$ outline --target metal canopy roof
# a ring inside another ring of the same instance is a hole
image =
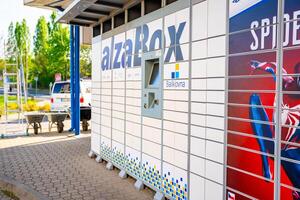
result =
[[[25,5],[34,7],[38,7],[43,8],[56,10],[63,11],[75,0],[23,0],[24,4]]]
[[[78,25],[83,26],[90,26],[97,23],[98,22],[103,18],[107,17],[113,12],[115,12],[121,9],[123,9],[124,5],[130,1],[131,0],[74,0],[67,8],[62,14],[58,20],[59,22]]]

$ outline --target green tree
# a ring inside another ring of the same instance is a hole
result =
[[[49,33],[49,49],[48,54],[49,64],[50,70],[49,68],[49,73],[53,75],[53,78],[55,73],[61,73],[63,78],[67,79],[69,75],[68,65],[69,67],[69,41],[70,43],[69,34],[69,30],[67,26],[55,22],[56,16],[55,12],[54,14],[53,12],[50,18],[50,22],[48,23]]]
[[[8,28],[8,39],[7,39],[5,52],[10,60],[11,58],[12,60],[12,55],[16,53],[16,44],[15,31],[15,27],[13,23],[14,22],[11,22]]]
[[[33,82],[33,80],[35,76],[39,76],[40,82],[42,87],[47,87],[47,83],[51,81],[48,72],[48,47],[49,49],[48,40],[49,35],[48,31],[48,27],[47,22],[44,16],[43,16],[38,19],[38,21],[35,29],[34,42],[34,47],[33,51],[34,55],[33,61],[32,59],[33,64],[30,70],[30,82]]]
[[[91,57],[91,46],[89,45],[81,45],[80,54],[80,73],[82,77],[91,77],[91,70],[92,66]]]
[[[21,23],[17,22],[15,26],[15,30],[14,32],[16,44],[17,51],[18,55],[18,60],[20,64],[21,61],[24,67],[25,75],[26,79],[25,80],[27,84],[28,82],[29,68],[28,64],[28,60],[30,52],[30,36],[29,27],[28,27],[25,19],[23,19]]]
[[[48,46],[48,29],[47,22],[44,16],[43,16],[39,18],[36,26],[34,38],[34,55],[45,55],[46,57]]]
[[[50,82],[53,82],[55,73],[61,73],[64,80],[68,79],[70,75],[69,70],[69,30],[67,25],[56,23],[56,13],[53,12],[48,22],[44,16],[40,17],[37,22],[33,40],[34,47],[32,53],[30,50],[30,34],[25,18],[20,22],[10,24],[8,30],[8,39],[6,45],[6,52],[10,52],[17,55],[17,61],[22,61],[26,77],[26,83],[30,82],[34,82],[34,77],[38,75],[40,82],[40,86],[47,88]],[[91,50],[90,46],[82,45],[80,52],[80,72],[83,77],[91,77],[91,57],[90,59]]]

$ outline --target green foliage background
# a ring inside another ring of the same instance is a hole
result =
[[[63,81],[70,78],[69,67],[69,27],[65,25],[56,22],[56,14],[54,11],[48,20],[43,15],[38,19],[33,37],[29,31],[26,20],[24,18],[21,22],[11,23],[8,29],[8,37],[6,43],[6,51],[7,53],[6,60],[0,59],[0,75],[1,77],[5,62],[12,62],[16,60],[24,65],[25,77],[27,84],[35,85],[34,77],[38,76],[39,78],[38,86],[41,88],[48,88],[50,82],[54,82],[54,77],[56,73],[61,73]],[[91,47],[86,45],[81,46],[80,67],[81,77],[91,77],[91,60],[90,56],[91,52]],[[32,38],[33,40],[33,50],[30,49],[31,45]],[[0,79],[0,88],[2,83]]]

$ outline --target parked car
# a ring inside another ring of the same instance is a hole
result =
[[[66,111],[71,107],[70,98],[70,81],[59,81],[61,82],[56,82],[53,84],[51,96],[51,111]],[[80,107],[90,107],[91,105],[91,80],[84,79],[80,79]]]

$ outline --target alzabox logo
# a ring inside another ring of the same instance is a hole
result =
[[[176,64],[175,67],[175,71],[171,72],[171,78],[174,79],[178,79],[180,76],[180,70],[179,72],[180,68],[179,64]]]
[[[172,56],[174,55],[176,61],[180,61],[183,60],[183,54],[179,43],[186,26],[186,22],[181,22],[178,26],[178,28],[174,25],[169,26],[167,29],[168,34],[166,35],[163,34],[163,30],[159,29],[155,30],[152,35],[149,35],[149,28],[147,24],[136,28],[135,35],[135,42],[129,39],[115,43],[114,41],[114,37],[111,38],[111,45],[103,47],[102,51],[102,55],[101,68],[103,71],[108,70],[128,67],[137,66],[141,66],[141,57],[140,53],[143,49],[143,52],[151,51],[155,50],[155,46],[158,42],[160,48],[163,46],[161,41],[167,41],[162,39],[162,37],[168,37],[169,44],[165,44],[170,48],[166,48],[165,59],[164,57],[165,62],[169,62]],[[147,45],[149,41],[149,45]]]
[[[185,80],[176,80],[180,78],[180,65],[177,63],[175,66],[175,70],[171,72],[171,79],[173,80],[167,80],[166,83],[166,88],[176,88],[185,89],[187,86],[187,81]]]

